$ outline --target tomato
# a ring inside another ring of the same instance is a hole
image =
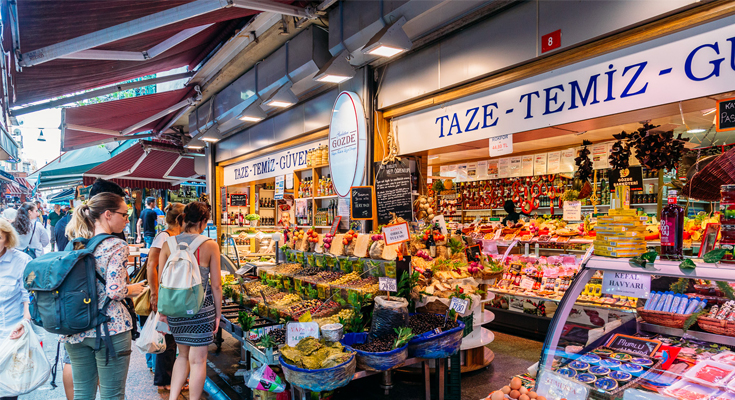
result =
[[[423,241],[427,241],[428,240],[428,236],[425,234],[423,237]]]
[[[654,240],[659,239],[659,234],[657,233],[653,234],[650,234],[645,236],[645,240],[649,241],[653,241]]]
[[[347,239],[343,239],[343,245],[348,245],[349,243]]]

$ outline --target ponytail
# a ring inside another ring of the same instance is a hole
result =
[[[81,237],[88,239],[92,238],[94,235],[94,222],[90,216],[90,208],[88,204],[83,204],[75,209],[65,231],[66,236],[71,240]]]

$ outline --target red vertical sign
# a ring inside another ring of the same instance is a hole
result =
[[[543,53],[561,47],[561,29],[555,31],[548,34],[542,36],[541,43],[542,41],[541,52]]]

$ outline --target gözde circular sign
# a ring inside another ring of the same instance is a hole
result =
[[[333,183],[336,193],[342,197],[349,195],[350,186],[359,186],[364,178],[367,153],[367,142],[366,121],[362,103],[358,95],[352,92],[344,91],[339,94],[334,104],[331,116],[329,136],[329,165]]]

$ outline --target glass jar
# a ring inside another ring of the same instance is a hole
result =
[[[328,158],[329,150],[327,145],[326,144],[323,148],[321,160],[321,164],[324,165],[328,164]]]
[[[306,161],[307,163],[307,167],[311,167],[312,165],[313,150],[309,150],[307,153],[307,157]]]

